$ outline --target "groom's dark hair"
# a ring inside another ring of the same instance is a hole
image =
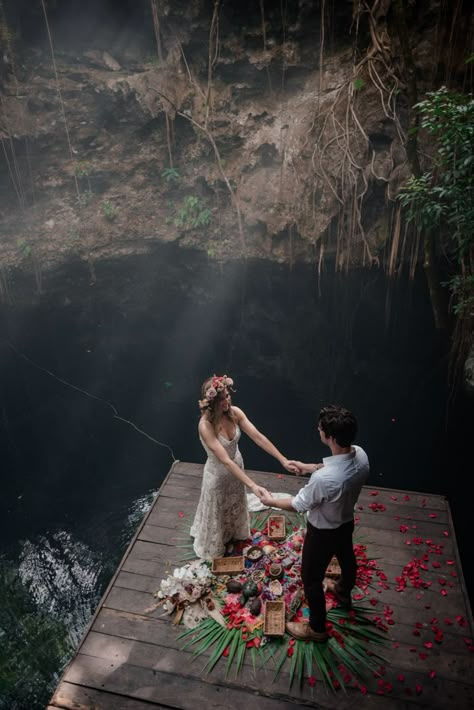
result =
[[[342,447],[350,446],[354,440],[357,433],[357,422],[353,413],[342,407],[335,405],[329,405],[321,409],[319,415],[318,424],[324,433],[326,437],[333,437],[338,445]]]

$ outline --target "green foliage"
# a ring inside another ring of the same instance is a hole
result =
[[[117,213],[116,209],[110,201],[107,200],[102,203],[102,210],[104,218],[109,221],[113,221],[116,217]]]
[[[209,225],[211,218],[211,212],[205,200],[196,196],[187,196],[184,201],[182,207],[178,210],[178,214],[174,221],[175,226],[182,228],[199,228],[206,227]]]
[[[178,182],[180,178],[180,173],[178,169],[173,167],[164,168],[161,172],[161,177],[169,184],[174,184]]]
[[[31,601],[27,590],[23,585],[16,571],[11,564],[0,558],[0,710],[21,710],[26,707],[32,710],[42,709],[46,704],[57,680],[57,672],[67,660],[72,650],[72,646],[65,626],[59,621],[37,610]]]
[[[26,258],[30,257],[32,254],[32,249],[31,245],[26,242],[26,241],[22,239],[17,241],[18,248],[23,256]]]
[[[339,686],[344,692],[347,683],[352,684],[354,680],[367,680],[385,661],[378,652],[379,648],[385,646],[387,640],[383,633],[377,629],[372,614],[363,608],[357,608],[352,611],[333,608],[328,613],[327,618],[337,629],[342,642],[332,637],[328,643],[323,645],[297,640],[290,647],[290,638],[286,633],[280,640],[264,638],[262,628],[247,632],[239,628],[222,626],[213,619],[206,619],[196,628],[184,632],[177,638],[185,641],[183,648],[191,651],[196,658],[203,656],[207,660],[202,671],[209,673],[223,658],[226,678],[234,671],[233,675],[237,679],[246,658],[250,656],[255,668],[257,660],[261,669],[271,662],[276,679],[284,667],[288,673],[290,689],[295,681],[301,687],[305,677],[315,677],[333,692]],[[342,664],[346,670],[343,677],[340,671]],[[292,647],[292,654],[287,653]]]
[[[362,78],[358,77],[353,80],[353,88],[355,92],[357,92],[364,88],[365,84],[364,80]]]
[[[419,229],[429,231],[438,230],[448,244],[449,249],[459,267],[459,272],[448,283],[454,298],[454,310],[459,316],[471,314],[474,297],[469,295],[473,280],[471,269],[474,244],[474,100],[472,96],[452,92],[443,87],[437,91],[428,93],[427,98],[415,106],[421,115],[421,126],[434,138],[436,148],[430,169],[420,176],[410,178],[400,193],[399,198],[407,213],[408,220],[414,222]]]
[[[76,164],[74,168],[74,173],[77,178],[86,178],[91,174],[92,170],[90,163],[82,161]]]
[[[81,193],[80,194],[78,198],[79,205],[82,207],[87,206],[90,202],[93,196],[93,194],[91,190],[87,189],[88,190],[85,190]]]

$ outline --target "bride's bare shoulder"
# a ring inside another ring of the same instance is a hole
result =
[[[233,405],[232,406],[232,413],[236,419],[237,423],[245,417],[243,410]]]

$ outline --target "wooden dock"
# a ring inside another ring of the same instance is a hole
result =
[[[192,662],[192,652],[182,650],[182,641],[177,641],[179,631],[159,609],[150,613],[160,581],[177,566],[183,566],[183,550],[176,541],[183,534],[184,520],[193,516],[200,492],[202,465],[178,462],[174,463],[153,504],[132,541],[97,610],[72,661],[66,669],[47,710],[150,710],[154,708],[279,710],[297,705],[343,710],[356,707],[383,710],[418,708],[474,708],[474,630],[448,502],[444,497],[383,488],[365,487],[359,501],[357,530],[363,534],[371,557],[375,557],[388,580],[366,598],[377,613],[389,623],[390,644],[382,652],[387,661],[385,675],[366,683],[367,692],[356,689],[332,693],[319,681],[313,688],[305,681],[301,689],[295,681],[290,691],[288,674],[283,670],[275,681],[272,668],[255,670],[245,664],[239,676],[226,679],[224,666],[220,663],[208,674],[202,674],[203,659]],[[273,491],[295,493],[307,481],[303,478],[272,473],[249,472],[256,481]],[[413,586],[419,576],[431,585],[426,588]]]

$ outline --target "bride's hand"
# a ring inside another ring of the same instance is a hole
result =
[[[305,473],[305,469],[303,463],[299,461],[286,459],[286,460],[283,464],[284,468],[289,471],[296,474],[297,476]]]
[[[268,497],[271,495],[267,489],[261,486],[255,485],[255,486],[252,491],[261,501],[263,497]]]
[[[291,473],[296,473],[297,476],[301,471],[298,465],[301,462],[297,461],[293,461],[293,459],[285,459],[282,464],[283,468],[284,468]]]

